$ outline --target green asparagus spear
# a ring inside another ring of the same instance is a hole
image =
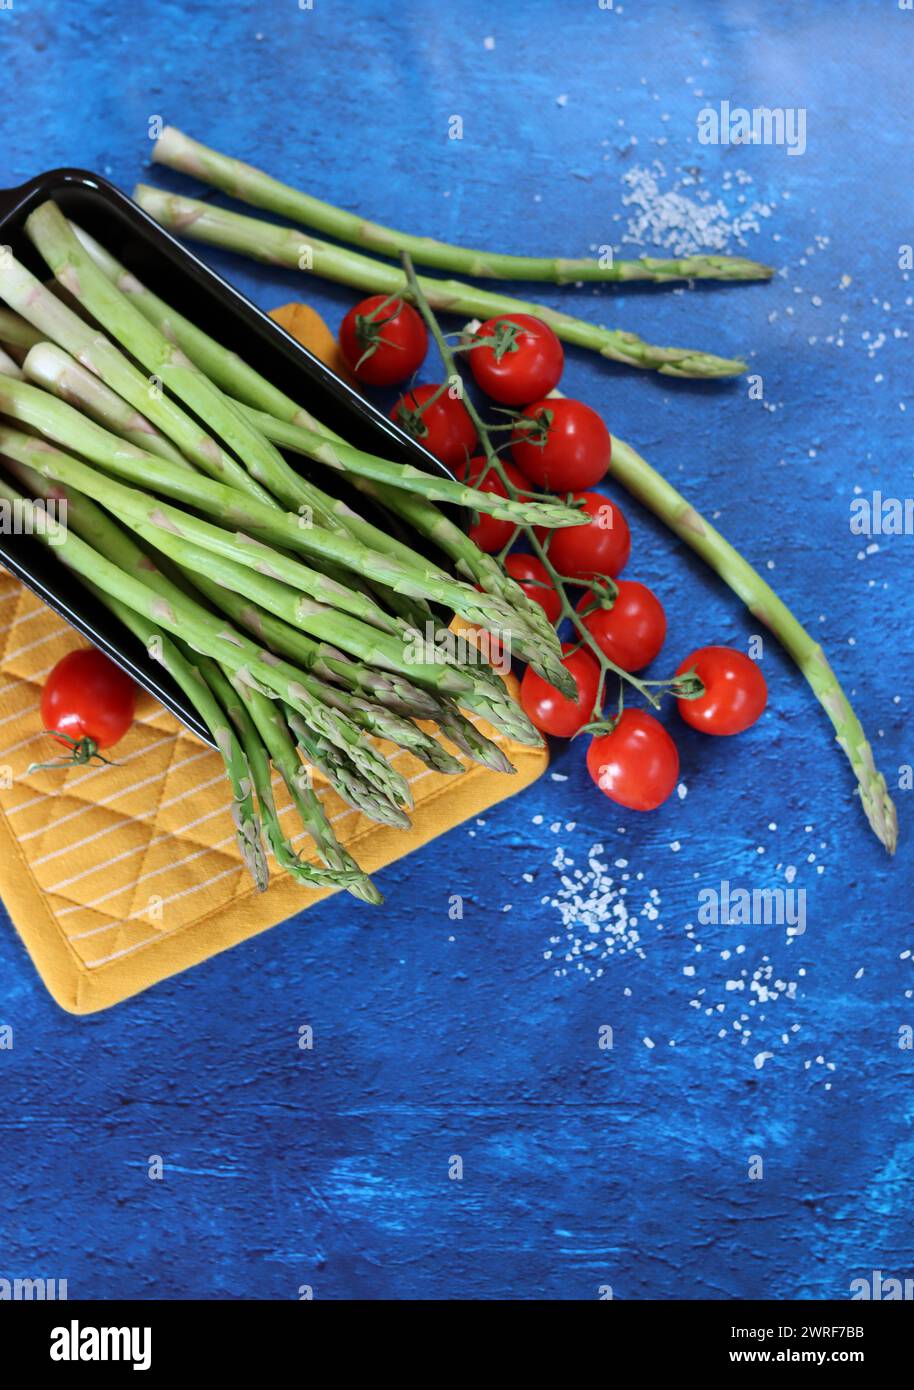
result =
[[[194,576],[198,586],[212,593],[212,583],[279,617],[288,628],[305,627],[317,640],[338,643],[359,662],[376,667],[443,694],[449,695],[519,741],[536,745],[541,741],[524,714],[509,696],[500,680],[483,665],[462,667],[433,659],[438,653],[429,644],[417,639],[414,649],[356,620],[303,599],[273,578],[244,568],[228,558],[202,551],[185,538],[174,539],[167,530],[156,533],[152,539]],[[256,636],[268,635],[266,628],[256,621],[242,621]],[[298,662],[302,651],[290,643],[286,653]],[[220,607],[232,606],[222,594],[217,602]],[[208,567],[210,583],[200,578],[204,566]],[[326,690],[321,693],[325,703],[332,703]],[[0,429],[0,450],[4,449],[4,432]],[[299,668],[299,681],[306,682],[305,673]]]
[[[519,524],[533,524],[553,529],[587,522],[581,512],[575,517],[568,505],[557,501],[516,501],[422,471],[410,465],[387,460],[332,440],[317,430],[283,422],[236,401],[242,410],[268,439],[345,474],[355,473],[361,477],[390,484],[394,487],[417,493],[431,501],[449,503]]]
[[[432,737],[413,722],[377,703],[343,691],[334,689],[334,697],[326,696],[327,703],[345,713],[352,722],[374,736],[392,742],[411,753],[428,767],[441,773],[454,774],[464,771],[462,764]]]
[[[55,345],[44,343],[36,333],[39,346],[26,357],[30,378],[87,413],[110,432],[166,457],[171,446],[164,435],[155,436],[155,427],[137,413],[136,419],[158,439],[158,445],[130,431],[134,419],[125,417],[123,405],[112,392],[106,390],[94,371],[87,371]],[[328,528],[352,535],[367,545],[387,550],[411,561],[414,553],[313,485],[307,484],[302,491],[302,505],[316,508],[318,517]],[[220,480],[231,479],[245,491],[274,507],[279,506],[235,461],[223,454],[211,439],[204,461],[215,451],[220,460],[217,468],[209,467],[205,470]],[[432,612],[424,600],[403,598],[389,590],[382,590],[387,606],[411,623],[424,620]],[[86,233],[73,228],[91,251],[92,256],[121,287],[139,284],[103,251]],[[183,433],[179,430],[188,458],[197,457]],[[156,321],[166,336],[173,337],[169,323]],[[199,437],[197,428],[188,417],[184,418],[196,441]],[[340,578],[335,567],[326,564],[324,568],[329,577]],[[175,449],[174,461],[180,463],[183,456]],[[351,588],[355,582],[350,573],[347,580]]]
[[[282,418],[338,439],[245,364],[151,293],[87,233],[70,224],[84,249],[107,278],[132,300],[165,337],[176,342],[196,364],[221,385],[279,413]],[[561,663],[557,637],[538,605],[532,603],[491,557],[484,554],[455,525],[417,497],[410,497],[404,507],[405,515],[416,514],[425,522],[426,533],[458,561],[458,568],[482,588],[497,594],[512,610],[512,635],[517,653],[564,693],[573,694],[573,683]],[[409,561],[414,558],[403,546],[322,492],[317,494],[317,503],[328,525],[334,523],[377,550],[389,550],[395,557]],[[387,603],[420,627],[431,619],[430,610],[416,607],[426,601],[408,598],[387,587],[383,592]],[[357,477],[357,484],[368,494],[382,499],[395,511],[401,502],[396,491]]]
[[[274,576],[322,604],[352,614],[393,634],[400,631],[399,625],[369,597],[330,578],[322,572],[244,535],[235,535],[184,510],[170,506],[148,493],[129,487],[39,441],[24,442],[28,438],[14,431],[0,429],[8,448],[23,451],[34,468],[97,497],[107,507],[138,532],[172,555],[174,546],[183,538],[205,549],[229,556],[244,566]],[[0,407],[33,425],[42,417],[40,412],[28,408],[37,398],[11,395],[6,382],[0,380]],[[205,482],[190,471],[175,470],[185,490],[185,500],[190,504]],[[266,508],[263,515],[283,519],[286,514]],[[65,424],[57,433],[58,439],[67,437]],[[237,493],[230,494],[245,506],[251,506]],[[118,455],[121,462],[127,457],[122,450]],[[293,530],[297,531],[297,523],[291,518]],[[131,459],[130,473],[137,463]]]
[[[127,351],[152,373],[154,382],[164,378],[170,391],[180,398],[246,466],[217,446],[211,459],[195,460],[209,473],[222,478],[265,504],[275,499],[292,510],[308,506],[319,520],[327,521],[318,491],[292,469],[276,448],[253,427],[218,389],[169,338],[143,315],[97,265],[53,202],[47,202],[34,211],[26,221],[26,232],[48,264],[58,281]]]
[[[132,194],[139,205],[169,230],[273,264],[300,269],[365,291],[400,295],[406,288],[401,269],[320,241],[300,230],[274,225],[139,184]],[[468,317],[487,318],[514,313],[532,314],[549,324],[562,340],[597,352],[604,357],[632,366],[679,377],[717,378],[740,375],[746,363],[687,348],[660,347],[647,343],[632,332],[602,328],[539,304],[480,289],[460,281],[420,278],[420,285],[434,309]]]
[[[152,160],[189,174],[245,202],[287,218],[297,219],[325,234],[387,256],[398,257],[403,250],[409,252],[418,264],[480,278],[547,281],[560,284],[577,281],[621,281],[642,280],[665,282],[696,278],[745,281],[771,278],[773,268],[739,257],[703,255],[674,259],[605,260],[531,257],[478,250],[411,235],[373,222],[294,189],[249,164],[217,152],[169,126],[164,128],[153,149]]]

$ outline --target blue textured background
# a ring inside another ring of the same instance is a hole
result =
[[[590,787],[577,745],[557,752],[551,778],[379,875],[387,906],[374,914],[340,898],[97,1019],[68,1018],[48,999],[8,921],[0,923],[1,1021],[15,1026],[15,1050],[0,1053],[0,1275],[68,1276],[73,1297],[294,1297],[304,1283],[319,1297],[595,1297],[605,1283],[620,1297],[844,1297],[855,1274],[914,1270],[909,1193],[914,1146],[911,1053],[898,1050],[898,1027],[913,1022],[911,793],[899,793],[902,845],[891,865],[867,831],[829,725],[801,679],[772,643],[763,658],[772,696],[766,719],[738,744],[713,743],[677,730],[688,794],[649,818],[623,816]],[[672,383],[571,352],[564,387],[604,410],[609,423],[706,508],[819,634],[863,714],[891,782],[911,759],[911,537],[887,538],[864,560],[846,519],[854,485],[902,497],[911,492],[911,281],[898,270],[898,245],[912,241],[910,99],[914,19],[891,1],[809,5],[578,3],[398,3],[142,4],[18,0],[0,18],[5,93],[0,181],[8,185],[62,163],[98,168],[128,190],[144,173],[153,114],[350,208],[439,236],[512,250],[581,254],[626,234],[625,173],[660,159],[659,188],[669,192],[690,168],[734,216],[766,204],[746,251],[780,268],[772,285],[722,290],[544,291],[547,301],[638,330],[651,340],[749,351],[769,408],[747,398],[746,386]],[[557,845],[582,869],[595,842],[628,863],[632,893],[657,889],[660,917],[642,923],[642,950],[601,961],[571,956],[555,907]],[[625,503],[636,541],[629,573],[656,586],[668,607],[670,663],[702,640],[744,643],[755,627],[727,591],[633,503]],[[691,928],[701,885],[783,886],[788,864],[808,896],[808,934],[790,943],[776,927]],[[696,110],[721,100],[808,109],[808,151],[699,146]],[[305,294],[335,325],[352,295],[213,253],[209,259],[265,307]],[[747,985],[766,966],[792,989],[766,1005]],[[147,1180],[148,1155],[165,1157],[165,1181]],[[464,920],[448,920],[448,895],[466,896]],[[765,1159],[764,1181],[746,1180],[751,1154]],[[313,1052],[296,1046],[301,1023],[315,1028]],[[464,140],[446,138],[450,115],[463,114]],[[615,1028],[613,1052],[596,1047],[601,1024]],[[464,1160],[463,1182],[447,1178],[453,1154]]]

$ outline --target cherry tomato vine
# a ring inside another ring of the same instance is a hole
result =
[[[590,732],[609,731],[622,712],[621,697],[619,715],[609,721],[601,720],[606,676],[611,673],[630,685],[654,708],[659,708],[663,694],[668,692],[683,700],[696,698],[703,693],[703,687],[690,673],[658,681],[644,681],[614,662],[599,646],[566,591],[566,582],[580,586],[581,578],[563,574],[554,565],[549,553],[556,533],[550,533],[541,540],[533,527],[517,526],[505,548],[513,545],[519,533],[524,535],[559,599],[559,618],[569,619],[576,631],[578,639],[574,646],[587,648],[599,666],[600,675],[590,721],[582,727]],[[462,382],[454,353],[418,285],[411,259],[407,253],[403,253],[402,260],[407,279],[409,296],[421,314],[438,349],[450,382]],[[477,442],[482,448],[488,471],[496,474],[507,496],[516,498],[520,492],[491,441],[491,430],[483,421],[472,399],[464,391],[463,404],[474,428]],[[602,505],[613,505],[608,498],[593,493]],[[594,573],[595,580],[612,580],[612,576]],[[585,528],[568,528],[566,534],[570,535]]]
[[[663,606],[648,586],[619,577],[629,558],[632,541],[624,514],[608,496],[590,490],[604,478],[611,464],[612,438],[597,412],[556,392],[563,360],[546,325],[521,314],[468,325],[456,346],[449,342],[420,288],[408,253],[402,254],[406,283],[401,298],[414,306],[440,354],[447,379],[438,386],[416,386],[398,401],[391,415],[472,486],[514,499],[542,496],[536,488],[550,489],[589,516],[588,525],[552,531],[476,517],[469,532],[480,548],[492,553],[554,624],[570,623],[575,639],[563,645],[563,662],[576,693],[565,695],[527,668],[521,684],[521,704],[542,732],[561,737],[591,734],[586,765],[595,784],[612,800],[635,811],[656,809],[673,792],[679,773],[679,754],[669,731],[647,710],[626,707],[626,692],[634,691],[655,711],[667,695],[674,697],[685,722],[704,732],[724,735],[743,731],[759,718],[768,699],[765,683],[753,660],[725,646],[700,648],[680,664],[673,676],[657,680],[637,675],[657,657],[665,639],[666,623]],[[465,388],[455,357],[465,351],[477,383],[498,403],[508,422],[487,426]],[[614,710],[605,713],[609,677],[619,680]],[[507,443],[496,447],[491,437],[499,431],[510,432]],[[520,536],[529,544],[529,553],[513,551]],[[575,603],[568,590],[583,590]],[[513,463],[500,456],[510,448]]]

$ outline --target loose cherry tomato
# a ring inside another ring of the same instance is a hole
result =
[[[477,442],[476,430],[462,401],[451,396],[446,388],[426,409],[419,409],[439,391],[439,385],[423,384],[408,392],[400,398],[390,413],[390,418],[425,447],[448,467],[454,469],[468,458]]]
[[[545,528],[537,528],[536,532],[542,543],[547,534],[551,534],[548,552],[551,561],[560,575],[587,580],[597,574],[607,574],[614,578],[621,572],[629,558],[631,547],[630,531],[623,513],[607,496],[593,492],[574,493],[574,500],[583,501],[584,511],[590,518],[589,525],[563,527],[548,533]]]
[[[583,618],[584,624],[604,654],[625,671],[637,672],[649,664],[662,648],[666,632],[665,612],[659,600],[648,587],[636,581],[617,580],[618,593],[611,607],[596,607]],[[579,613],[598,601],[598,596],[589,590],[577,604]]]
[[[46,680],[41,696],[40,710],[43,726],[50,733],[64,735],[56,740],[72,749],[74,762],[86,762],[100,749],[112,747],[127,733],[134,719],[137,689],[134,681],[98,649],[91,647],[72,651],[57,663]]]
[[[478,385],[493,399],[505,405],[522,405],[546,395],[557,385],[562,373],[564,356],[561,343],[551,328],[541,320],[528,314],[520,313],[493,318],[483,323],[473,336],[492,339],[492,345],[475,346],[468,353],[471,370]]]
[[[767,684],[756,663],[740,651],[724,646],[709,646],[695,650],[679,666],[676,675],[683,675],[694,667],[705,688],[705,693],[697,699],[677,701],[682,718],[694,728],[709,734],[728,736],[745,731],[759,719],[767,704]]]
[[[428,335],[421,317],[412,306],[397,297],[374,295],[363,300],[352,308],[343,319],[339,334],[340,347],[347,364],[359,381],[375,386],[391,386],[407,379],[422,365],[428,350]]]
[[[515,530],[514,523],[479,513],[479,520],[471,525],[469,535],[478,547],[488,553],[497,552],[509,543]],[[507,497],[507,490],[495,470],[491,468],[482,483],[478,481],[486,465],[485,457],[478,457],[453,465],[456,478],[480,491]],[[526,495],[529,484],[517,468],[504,460],[502,464],[508,477],[522,497]]]
[[[593,780],[609,799],[632,810],[647,811],[655,809],[669,797],[676,785],[679,772],[679,758],[676,746],[666,729],[651,715],[639,709],[625,709],[612,731],[593,738],[587,751],[587,766]]]
[[[523,417],[542,421],[546,432],[544,441],[541,432],[518,429],[512,433],[511,441],[513,458],[538,488],[564,492],[594,487],[607,474],[611,459],[611,437],[603,421],[596,412],[582,402],[563,398],[538,401],[524,409]]]
[[[527,596],[542,607],[551,623],[556,623],[562,610],[559,596],[553,587],[547,571],[540,560],[536,556],[518,551],[506,557],[504,566],[508,574],[518,583]]]
[[[530,719],[541,732],[561,737],[570,737],[591,719],[599,682],[599,667],[591,655],[583,648],[572,650],[570,644],[565,644],[562,651],[570,654],[563,657],[562,664],[574,678],[578,693],[574,701],[564,696],[528,666],[521,683],[520,696],[522,707]]]

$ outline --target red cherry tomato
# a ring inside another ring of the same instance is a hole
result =
[[[480,513],[479,520],[471,525],[469,535],[478,547],[488,553],[497,552],[510,542],[516,528],[512,522],[499,519]],[[495,470],[491,468],[481,484],[478,480],[486,466],[485,458],[477,457],[454,465],[454,471],[457,478],[480,491],[504,497],[508,495],[507,490]],[[508,477],[522,497],[526,495],[529,484],[517,468],[504,460],[502,464]]]
[[[549,421],[544,442],[535,442],[542,436],[537,432],[514,431],[511,438],[512,456],[538,489],[564,492],[590,488],[601,481],[609,469],[611,458],[611,437],[601,417],[587,405],[571,399],[557,398],[539,401],[525,408],[523,416],[537,420],[545,415]]]
[[[542,607],[551,623],[556,623],[562,610],[559,596],[553,587],[547,571],[539,559],[534,555],[519,552],[508,555],[505,560],[505,570],[518,583],[527,596]]]
[[[478,385],[494,400],[506,405],[519,406],[545,396],[557,385],[562,373],[564,356],[561,343],[551,328],[539,319],[526,313],[499,316],[484,322],[474,334],[474,338],[492,338],[492,344],[472,348],[468,353],[471,370]]]
[[[408,379],[421,365],[427,353],[428,339],[426,328],[420,316],[412,306],[399,299],[383,295],[367,297],[348,311],[342,322],[339,334],[340,347],[346,363],[360,382],[378,386],[390,386]]]
[[[40,710],[43,726],[50,733],[66,734],[68,738],[56,740],[71,747],[70,741],[87,740],[80,760],[85,761],[97,749],[109,748],[116,744],[130,728],[134,718],[137,689],[134,681],[100,651],[91,647],[72,651],[57,663],[46,680],[41,696]]]
[[[653,716],[639,709],[625,709],[612,732],[593,737],[587,753],[587,766],[593,780],[609,799],[631,810],[646,811],[655,809],[669,797],[676,785],[679,772],[679,758],[676,746],[666,729]]]
[[[574,678],[578,694],[574,701],[564,696],[529,667],[525,671],[521,684],[520,696],[522,707],[530,719],[541,732],[561,737],[570,737],[591,719],[599,682],[599,667],[590,654],[582,648],[572,651],[568,643],[562,649],[568,653],[561,662]]]
[[[631,542],[629,527],[622,511],[606,496],[593,492],[574,493],[575,500],[583,500],[585,514],[591,518],[588,526],[570,526],[552,531],[548,552],[551,561],[560,575],[587,580],[597,574],[607,574],[614,578],[622,571],[630,556]],[[547,534],[546,528],[537,528],[536,533],[542,542]]]
[[[466,461],[477,442],[476,430],[462,401],[452,397],[446,388],[426,409],[419,410],[441,388],[433,384],[423,384],[408,392],[398,400],[390,413],[390,418],[451,469]]]
[[[724,646],[709,646],[695,650],[679,666],[676,675],[683,675],[694,667],[705,688],[705,693],[698,699],[677,701],[682,718],[691,726],[706,733],[726,736],[739,733],[751,727],[760,717],[767,704],[767,684],[756,663],[740,651]]]
[[[583,618],[584,624],[604,654],[625,671],[639,672],[654,659],[662,648],[666,633],[666,621],[664,609],[654,593],[647,586],[635,581],[617,580],[618,593],[611,608],[596,607]],[[577,608],[580,613],[598,600],[589,590],[578,603]]]

